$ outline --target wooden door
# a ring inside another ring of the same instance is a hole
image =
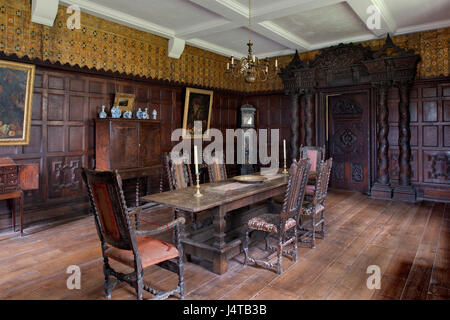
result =
[[[139,160],[138,141],[139,143],[138,128],[139,124],[135,121],[130,121],[124,120],[122,121],[112,121],[110,129],[110,151],[111,167],[115,169],[121,169],[136,168]]]
[[[160,133],[160,127],[158,124],[141,122],[140,133],[139,132],[140,138],[139,144],[140,148],[140,153],[139,157],[140,161],[140,167],[147,167],[157,165],[161,163],[161,155],[160,148],[161,150]]]
[[[329,96],[328,104],[329,132],[328,130],[329,151],[330,155],[333,159],[333,166],[330,184],[331,187],[360,191],[366,193],[369,191],[369,129],[369,111],[370,99],[369,92],[362,91],[333,96]]]

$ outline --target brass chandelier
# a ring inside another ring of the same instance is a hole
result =
[[[259,81],[265,81],[272,78],[277,74],[278,68],[278,62],[279,61],[275,60],[275,69],[273,74],[269,74],[269,68],[270,64],[268,58],[262,59],[258,59],[253,53],[252,48],[253,44],[250,38],[247,44],[248,48],[248,56],[243,58],[239,60],[231,56],[231,63],[227,63],[227,68],[226,73],[231,73],[235,78],[243,77],[247,83],[253,83],[258,80]],[[249,36],[251,33],[251,13],[250,0],[249,1]]]

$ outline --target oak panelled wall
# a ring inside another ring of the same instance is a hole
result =
[[[245,97],[242,102],[245,104],[250,104],[256,108],[256,126],[257,130],[262,129],[268,130],[268,151],[270,156],[270,144],[271,140],[270,131],[272,129],[279,129],[280,142],[279,146],[280,152],[280,161],[282,164],[282,149],[283,147],[282,142],[285,138],[287,142],[287,154],[290,154],[290,125],[291,121],[290,110],[290,102],[289,97],[281,93],[277,94],[259,94]]]
[[[417,81],[411,89],[410,98],[410,119],[412,159],[411,163],[412,171],[412,183],[416,187],[418,199],[437,199],[450,201],[450,81],[447,79],[443,81]],[[397,89],[391,89],[388,97],[389,115],[389,145],[390,177],[394,186],[398,183],[398,167],[398,108],[399,94]]]
[[[0,156],[9,156],[19,163],[38,163],[40,168],[40,186],[38,190],[25,192],[25,225],[40,220],[52,218],[52,210],[44,210],[46,217],[37,209],[75,203],[79,199],[87,199],[81,177],[81,168],[85,166],[91,168],[95,167],[95,142],[94,119],[98,117],[102,105],[107,106],[107,112],[112,104],[116,92],[132,93],[136,95],[136,108],[148,108],[150,112],[156,108],[161,124],[161,152],[169,151],[175,143],[171,143],[171,134],[174,129],[181,127],[184,104],[184,87],[149,84],[145,82],[117,80],[110,78],[44,68],[37,68],[36,73],[32,112],[31,137],[29,146],[0,147]],[[238,94],[214,92],[214,100],[211,126],[223,130],[236,127],[237,111],[241,98]],[[5,202],[0,202],[0,230],[9,228],[11,224],[10,214]],[[148,184],[143,183],[143,189],[150,188],[149,192],[156,192],[159,188],[159,175],[150,178]],[[127,200],[134,200],[134,182],[130,181],[129,186],[125,183],[125,188],[130,190]],[[81,213],[87,213],[88,207],[86,206]]]

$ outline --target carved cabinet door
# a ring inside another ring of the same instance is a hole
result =
[[[369,126],[369,92],[355,92],[329,97],[328,110],[329,124],[328,133],[330,157],[333,157],[333,165],[330,186],[343,189],[357,190],[366,193],[369,191]]]

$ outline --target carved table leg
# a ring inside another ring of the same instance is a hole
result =
[[[387,104],[388,92],[390,84],[387,80],[386,82],[377,83],[375,86],[378,90],[379,102],[377,113],[377,140],[378,144],[377,155],[377,181],[371,189],[371,196],[375,198],[388,199],[392,198],[392,189],[390,185],[389,172],[389,162],[388,158],[389,144],[388,138],[389,130],[389,124],[388,122],[389,112]]]
[[[19,201],[20,219],[20,231],[22,237],[23,235],[23,218],[24,200],[24,195],[22,190],[19,192],[21,193]]]
[[[213,246],[219,249],[224,249],[226,245],[225,238],[226,234],[225,233],[226,222],[225,219],[226,211],[224,206],[221,206],[213,211],[213,215],[214,219],[213,223],[214,227],[214,241]],[[218,274],[224,274],[227,270],[227,260],[225,254],[216,253],[213,259],[213,271]]]
[[[399,114],[399,167],[400,171],[399,180],[399,185],[394,190],[394,199],[411,202],[415,202],[416,198],[415,190],[411,184],[411,149],[410,142],[411,138],[409,104],[409,96],[411,84],[411,81],[400,81],[397,85],[400,91]]]

